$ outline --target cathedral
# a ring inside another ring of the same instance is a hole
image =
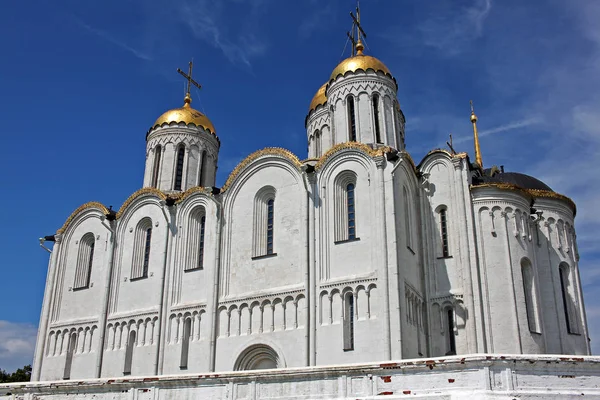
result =
[[[55,234],[39,240],[54,243],[50,259],[33,367],[33,381],[174,375],[321,366],[481,354],[590,355],[590,348],[578,264],[579,259],[574,221],[576,210],[574,202],[534,177],[496,167],[484,168],[477,132],[477,115],[470,113],[475,146],[474,156],[449,150],[432,150],[417,164],[404,147],[411,134],[406,129],[394,75],[381,60],[365,53],[359,14],[354,20],[351,56],[335,67],[308,104],[305,122],[309,154],[298,156],[280,147],[265,148],[248,155],[218,188],[215,181],[220,147],[219,133],[207,116],[191,107],[192,65],[183,73],[189,88],[181,106],[159,116],[146,133],[145,172],[140,186],[117,211],[93,201],[77,208]]]

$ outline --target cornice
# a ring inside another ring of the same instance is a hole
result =
[[[564,195],[551,191],[535,189],[526,189],[512,184],[506,183],[484,183],[486,184],[471,185],[471,190],[482,188],[491,188],[503,190],[507,190],[521,193],[534,198],[534,199],[541,198],[548,198],[555,199],[563,201],[569,205],[572,209],[574,214],[576,214],[576,206],[572,199]]]
[[[130,204],[136,200],[139,197],[146,195],[153,195],[164,201],[167,197],[167,195],[158,189],[150,187],[146,187],[148,188],[143,188],[135,192],[127,198],[116,214],[117,219],[121,217],[124,213]]]
[[[68,227],[72,222],[75,218],[78,215],[82,212],[88,209],[96,209],[104,215],[110,212],[104,205],[98,202],[89,202],[80,206],[73,212],[71,214],[67,219],[61,228],[57,230],[56,234],[61,234],[65,232]]]
[[[248,156],[238,164],[230,174],[220,192],[225,192],[233,183],[243,170],[256,160],[264,156],[269,156],[269,155],[281,157],[290,160],[298,170],[302,167],[302,163],[296,155],[287,149],[272,147],[268,147],[257,151]]]
[[[319,160],[315,166],[315,170],[320,170],[328,160],[336,154],[343,151],[350,150],[357,150],[367,155],[372,158],[380,157],[389,152],[392,151],[392,148],[388,146],[384,146],[377,149],[373,149],[365,144],[357,142],[344,142],[346,143],[341,143],[334,146],[330,149],[322,156],[319,159]]]

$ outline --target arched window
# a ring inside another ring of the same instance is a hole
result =
[[[266,186],[258,191],[254,203],[254,219],[253,242],[253,257],[259,257],[267,255],[275,255],[274,248],[274,221],[275,189],[270,186]]]
[[[561,287],[563,305],[566,327],[568,333],[575,334],[579,333],[577,321],[575,313],[575,305],[572,294],[572,283],[570,277],[570,267],[564,263],[559,266],[560,283]]]
[[[351,171],[344,171],[335,178],[333,198],[334,204],[334,242],[340,242],[358,239],[356,228],[356,174]]]
[[[237,371],[247,370],[270,369],[285,367],[285,366],[275,350],[269,346],[262,344],[254,344],[242,352],[236,361],[233,369]]]
[[[442,257],[446,258],[450,257],[449,248],[448,226],[447,221],[447,209],[443,206],[439,211],[439,219],[441,239],[441,249]]]
[[[381,138],[380,124],[379,109],[379,96],[380,95],[374,94],[372,99],[373,107],[374,125],[375,137],[376,143],[382,143]]]
[[[79,248],[74,281],[73,290],[89,288],[94,254],[95,242],[94,233],[86,233],[79,242]]]
[[[134,241],[134,250],[131,274],[130,280],[145,278],[148,276],[149,261],[151,248],[152,228],[152,223],[149,218],[145,218],[136,226]]]
[[[269,199],[267,203],[267,234],[266,232],[267,238],[267,254],[273,254],[273,237],[274,215],[274,199]]]
[[[523,258],[521,262],[521,268],[525,303],[528,323],[528,325],[530,332],[540,333],[538,312],[537,305],[537,293],[535,283],[534,271],[531,263],[527,258]]]
[[[63,379],[67,380],[70,379],[71,371],[73,356],[75,352],[77,341],[77,332],[72,332],[69,337],[66,358],[64,371],[63,375]]]
[[[174,186],[174,190],[181,190],[182,186],[183,172],[185,152],[185,146],[180,146],[177,151],[176,166]]]
[[[455,325],[454,312],[453,308],[448,307],[445,312],[447,324],[447,333],[446,337],[447,341],[447,347],[448,351],[447,351],[446,355],[456,355],[456,348],[455,331],[454,333]]]
[[[154,154],[154,162],[152,174],[152,179],[151,186],[154,187],[158,187],[158,182],[160,171],[160,167],[162,152],[162,147],[159,145],[155,147]]]
[[[349,292],[344,295],[344,305],[343,328],[343,342],[344,346],[343,351],[349,351],[354,350],[354,333],[355,311],[355,306],[353,293]]]
[[[207,156],[207,153],[204,149],[201,154],[201,165],[198,183],[198,187],[199,186],[203,187],[206,183],[205,181],[206,179]]]
[[[314,135],[315,151],[315,157],[320,157],[321,155],[321,135],[319,130],[317,130]]]
[[[403,187],[403,195],[404,209],[405,229],[406,245],[410,250],[412,246],[412,229],[410,209],[410,205],[408,193],[406,187]]]
[[[349,183],[346,187],[347,197],[347,210],[348,232],[348,239],[351,240],[356,238],[355,223],[355,203],[354,192],[355,186],[353,183]]]
[[[126,347],[125,360],[123,373],[126,375],[130,375],[132,370],[132,364],[133,352],[135,344],[136,338],[136,330],[130,330],[128,337],[128,341]]]
[[[349,126],[349,140],[352,141],[356,141],[356,129],[355,112],[355,108],[354,99],[352,96],[348,96],[347,101],[348,116]]]
[[[188,225],[188,230],[187,234],[188,238],[188,251],[187,262],[185,265],[185,270],[188,271],[199,269],[203,269],[205,242],[205,228],[206,222],[205,209],[202,207],[197,207],[190,215],[190,219]]]
[[[188,369],[189,348],[189,344],[191,333],[191,318],[187,317],[185,320],[183,330],[183,335],[181,352],[180,365],[180,369]]]

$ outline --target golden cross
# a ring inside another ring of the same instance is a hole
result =
[[[361,34],[366,40],[367,34],[363,29],[360,22],[360,11],[359,4],[358,0],[357,1],[356,16],[350,11],[350,15],[353,21],[352,33],[346,33],[350,39],[352,43],[352,56],[358,54],[362,54],[363,46],[361,39]]]
[[[198,88],[200,89],[201,85],[194,80],[193,81],[192,75],[192,71],[193,63],[191,60],[189,63],[189,69],[187,74],[180,69],[178,67],[177,72],[180,74],[187,80],[187,91],[186,96],[190,98],[190,92],[191,86],[192,84]]]
[[[474,113],[474,109],[473,102],[471,99],[470,102],[471,112]]]

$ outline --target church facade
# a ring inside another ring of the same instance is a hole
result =
[[[590,347],[579,274],[574,203],[535,178],[497,168],[483,169],[477,136],[477,116],[471,114],[476,144],[475,163],[464,153],[433,149],[417,166],[405,148],[405,119],[396,96],[398,87],[392,73],[380,60],[364,54],[359,35],[353,56],[341,62],[313,98],[305,120],[309,157],[303,160],[282,148],[265,148],[250,155],[235,168],[221,188],[215,187],[220,141],[210,119],[190,106],[191,63],[184,106],[166,112],[151,126],[146,136],[146,164],[142,188],[131,195],[117,212],[93,201],[77,208],[55,235],[44,238],[55,242],[50,260],[34,363],[32,381],[200,373],[358,363],[480,353],[590,355]]]

